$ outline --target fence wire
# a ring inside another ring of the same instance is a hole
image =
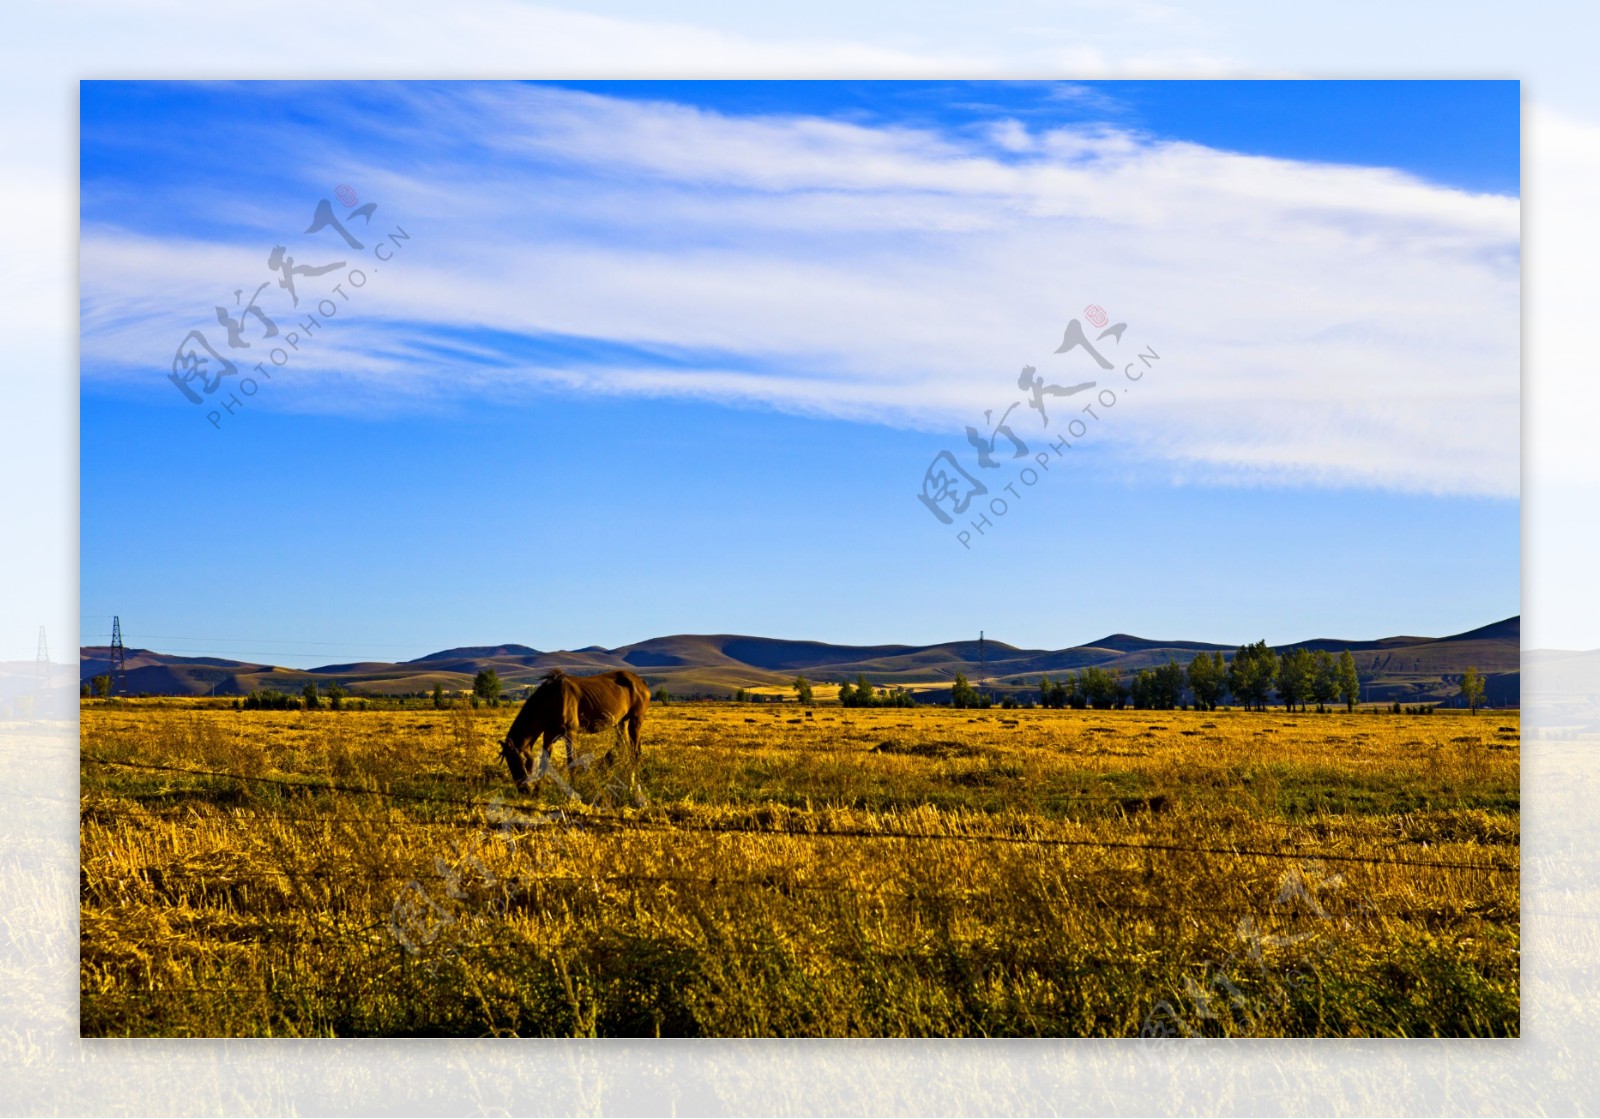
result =
[[[1321,861],[1397,867],[1519,874],[1519,865],[1497,861],[1416,860],[1344,853],[1269,850],[1243,847],[1033,836],[987,832],[958,832],[946,833],[857,828],[811,829],[761,828],[752,824],[673,821],[592,814],[588,819],[566,816],[558,826],[553,820],[541,824],[547,828],[563,827],[575,831],[619,831],[688,832],[810,839],[860,839],[1011,844],[1043,847],[1124,850],[1157,853],[1201,854],[1274,860]],[[328,791],[456,807],[466,807],[505,812],[509,807],[504,801],[427,795],[328,782],[297,781],[151,763],[121,761],[85,754],[83,760],[104,766],[174,773],[272,785],[313,792]],[[531,819],[520,826],[542,826]]]

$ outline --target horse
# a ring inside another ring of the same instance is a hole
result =
[[[566,740],[566,762],[570,772],[574,761],[574,740],[576,733],[596,733],[615,727],[617,741],[602,760],[608,764],[625,734],[631,752],[630,769],[635,772],[641,756],[640,743],[642,723],[650,698],[645,682],[631,671],[622,670],[584,677],[572,677],[557,669],[548,674],[520,710],[503,741],[501,752],[519,792],[527,793],[534,787],[532,749],[535,739],[544,738],[537,777],[540,783],[550,768],[552,746],[558,737]]]

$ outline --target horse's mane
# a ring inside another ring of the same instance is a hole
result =
[[[559,688],[562,682],[569,677],[560,669],[551,669],[540,680],[536,691],[542,692],[552,688]]]

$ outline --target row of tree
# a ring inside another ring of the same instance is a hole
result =
[[[304,707],[309,710],[319,709],[325,697],[328,706],[332,710],[341,710],[348,693],[336,680],[329,684],[325,696],[320,694],[315,680],[305,684],[303,691]]]
[[[1351,712],[1360,698],[1361,685],[1353,654],[1347,649],[1336,658],[1327,650],[1291,649],[1280,655],[1261,641],[1238,648],[1230,662],[1220,651],[1196,653],[1186,668],[1175,662],[1139,670],[1126,685],[1112,673],[1092,666],[1052,682],[1048,676],[1041,677],[1041,702],[1045,707],[1105,708],[1127,706],[1148,709],[1172,709],[1182,706],[1186,689],[1196,710],[1214,710],[1228,696],[1247,710],[1264,710],[1273,694],[1285,708],[1305,711],[1312,702],[1320,713],[1339,701]],[[1467,667],[1459,684],[1463,703],[1474,711],[1483,703],[1486,690],[1484,677],[1473,667]]]
[[[1239,648],[1230,660],[1220,651],[1197,652],[1186,667],[1174,661],[1137,671],[1126,683],[1111,671],[1093,665],[1053,680],[1046,674],[1040,679],[1040,703],[1047,708],[1108,708],[1174,709],[1184,706],[1186,699],[1198,710],[1212,711],[1227,698],[1248,710],[1265,710],[1271,696],[1289,709],[1306,710],[1313,702],[1320,713],[1340,701],[1352,712],[1360,698],[1361,685],[1353,654],[1347,649],[1336,658],[1328,650],[1291,649],[1280,655],[1262,640]],[[874,689],[863,675],[841,686],[840,701],[843,706],[913,706],[915,701],[905,689]],[[951,705],[960,708],[990,707],[993,697],[971,685],[963,674],[958,673],[951,691]],[[1460,683],[1464,702],[1475,711],[1484,699],[1484,678],[1469,666]],[[801,703],[809,705],[814,701],[812,685],[802,674],[791,685]]]
[[[1224,670],[1220,653],[1212,653],[1213,666],[1211,673],[1202,672],[1202,681],[1211,678],[1207,695],[1212,707],[1216,702],[1218,688],[1224,688],[1244,706],[1264,710],[1269,694],[1274,690],[1285,707],[1305,709],[1308,702],[1315,702],[1319,711],[1340,700],[1351,711],[1360,698],[1360,682],[1353,656],[1348,649],[1335,658],[1326,650],[1311,651],[1301,648],[1290,649],[1280,657],[1261,640],[1251,645],[1241,647]]]
[[[893,688],[875,689],[863,674],[859,674],[854,686],[847,682],[840,686],[839,701],[843,707],[915,707],[917,702],[905,688]]]
[[[1340,700],[1352,711],[1360,696],[1360,683],[1353,656],[1347,649],[1337,659],[1325,650],[1291,649],[1280,656],[1263,641],[1240,647],[1230,662],[1220,651],[1196,653],[1186,668],[1176,662],[1139,670],[1126,685],[1109,671],[1092,666],[1052,682],[1048,675],[1041,678],[1041,701],[1045,707],[1106,708],[1125,706],[1147,709],[1173,709],[1183,706],[1186,689],[1196,710],[1214,710],[1227,696],[1248,710],[1264,710],[1273,692],[1285,707],[1304,709],[1313,701],[1320,712]]]

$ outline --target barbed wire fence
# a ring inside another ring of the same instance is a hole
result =
[[[1342,875],[1324,873],[1326,863],[1487,874],[1518,874],[1519,864],[1497,860],[1414,859],[1392,856],[957,830],[948,832],[860,828],[776,827],[750,819],[718,822],[660,818],[638,784],[612,778],[587,798],[562,773],[543,765],[541,777],[551,777],[564,807],[530,810],[504,797],[452,796],[325,780],[294,779],[117,759],[84,753],[81,760],[94,765],[272,787],[305,794],[334,793],[473,813],[449,819],[405,817],[407,822],[454,829],[484,829],[509,842],[533,833],[553,837],[554,842],[540,846],[527,873],[497,873],[457,840],[453,860],[435,852],[428,869],[277,870],[275,874],[294,880],[354,879],[399,883],[383,919],[355,928],[330,929],[307,938],[298,926],[261,930],[294,943],[393,943],[401,975],[415,958],[435,978],[442,957],[506,948],[504,940],[444,939],[449,931],[461,932],[478,906],[500,917],[526,902],[529,888],[557,886],[693,886],[928,899],[921,893],[863,884],[797,881],[793,875],[574,873],[562,870],[575,837],[642,832],[679,832],[818,841],[840,840],[998,844],[1294,862],[1280,877],[1275,898],[1266,908],[1126,901],[1096,896],[1084,904],[1093,909],[1133,915],[1176,914],[1232,917],[1239,945],[1220,962],[1201,960],[1198,977],[1185,975],[1183,991],[1156,1001],[1141,1022],[1140,1038],[1194,1037],[1264,1020],[1272,1010],[1284,1008],[1332,947],[1326,933],[1360,912],[1331,913],[1322,896],[1345,885]],[[232,809],[226,818],[234,820],[287,820],[361,826],[393,825],[392,814]],[[147,868],[146,882],[154,888],[215,882],[227,872],[188,868]],[[1266,931],[1259,921],[1279,919],[1296,902],[1315,916],[1314,928],[1288,933]],[[1296,965],[1281,977],[1268,966],[1266,949],[1302,948]],[[148,817],[211,819],[191,808],[139,809],[132,811]],[[591,771],[595,757],[583,752],[568,776]],[[624,815],[607,809],[605,803],[631,802],[638,814]],[[1384,918],[1405,918],[1409,914],[1385,911]],[[129,812],[126,802],[116,801],[116,813]],[[80,810],[93,814],[98,808],[89,801]],[[1252,972],[1247,992],[1241,970]],[[1428,916],[1428,906],[1409,916]]]
[[[634,831],[679,831],[803,838],[895,839],[950,842],[976,842],[1221,855],[1243,858],[1332,861],[1387,866],[1506,873],[1520,873],[1519,865],[1495,861],[1418,860],[1322,851],[1286,851],[1232,846],[1126,841],[968,831],[934,832],[857,828],[810,829],[758,827],[750,823],[721,823],[603,815],[597,804],[587,801],[552,770],[558,788],[570,799],[592,810],[583,817],[562,815],[568,826],[593,829],[622,827]],[[502,798],[463,798],[414,793],[327,782],[304,782],[219,771],[115,760],[86,755],[84,760],[113,767],[164,771],[244,782],[258,782],[310,792],[332,791],[445,806],[476,808],[502,815],[490,821],[496,828],[548,826],[553,820],[549,812],[530,817],[513,808]],[[369,817],[268,813],[276,818],[365,820]],[[475,818],[456,821],[415,821],[450,826],[475,826],[484,822]]]

